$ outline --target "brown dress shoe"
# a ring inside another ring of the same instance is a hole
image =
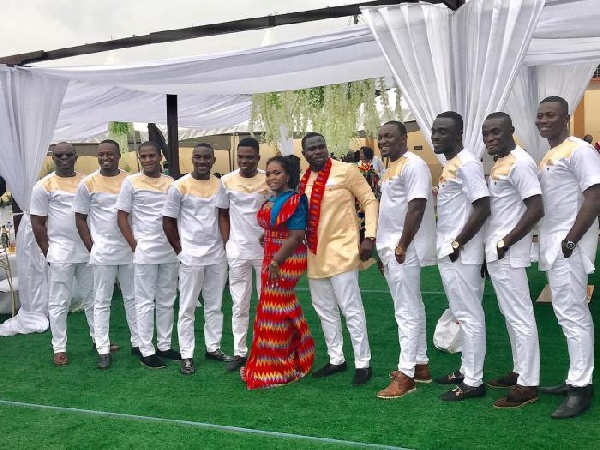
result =
[[[518,408],[530,403],[532,403],[538,400],[538,387],[524,386],[517,384],[509,388],[507,396],[499,399],[493,404],[495,408]]]
[[[429,367],[428,363],[423,364],[416,364],[414,374],[414,382],[428,384],[432,382],[432,378]]]
[[[401,397],[407,394],[416,390],[415,386],[415,382],[414,378],[410,378],[402,372],[395,371],[391,381],[388,387],[378,392],[377,395],[378,398],[387,399],[392,399]]]
[[[517,381],[519,376],[519,374],[515,372],[511,372],[500,378],[493,379],[487,382],[487,386],[495,388],[509,388],[513,386],[517,385]]]
[[[68,364],[68,360],[66,352],[57,352],[59,353],[55,353],[53,358],[53,362],[55,366],[63,366],[67,364]]]

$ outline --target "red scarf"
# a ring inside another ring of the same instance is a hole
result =
[[[325,187],[329,177],[332,164],[330,157],[321,171],[320,171],[312,187],[309,210],[306,237],[307,245],[310,251],[316,256],[318,244],[318,230],[321,208],[321,203],[323,198]],[[306,184],[312,172],[309,167],[300,181],[299,189],[300,193],[304,194],[306,190]]]

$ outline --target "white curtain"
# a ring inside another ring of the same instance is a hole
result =
[[[397,81],[421,128],[430,144],[429,130],[436,115],[447,110],[453,110],[462,114],[465,123],[464,134],[464,145],[480,158],[484,150],[480,136],[480,127],[486,115],[500,109],[505,103],[525,55],[544,4],[544,0],[472,0],[453,13],[443,6],[424,3],[377,8],[363,8],[362,12],[385,56]]]
[[[23,210],[28,210],[32,188],[36,181],[54,131],[67,82],[37,74],[18,68],[0,66],[0,174],[6,179],[7,187]],[[19,278],[19,296],[21,308],[17,316],[0,325],[0,335],[10,335],[19,333],[42,332],[48,328],[47,311],[47,283],[45,279],[45,263],[38,246],[34,242],[27,213],[19,229],[17,240],[17,259]]]
[[[452,109],[454,102],[454,86],[452,63],[450,17],[452,12],[443,5],[419,4],[406,4],[398,6],[378,8],[361,8],[362,13],[382,50],[398,85],[408,105],[427,140],[431,144],[429,130],[437,114]]]
[[[515,128],[515,133],[523,146],[538,163],[548,149],[548,142],[540,137],[534,122],[535,117],[540,101],[546,97],[556,95],[563,97],[569,104],[569,114],[574,112],[584,93],[591,77],[600,60],[590,62],[565,65],[548,65],[532,67],[522,67],[516,81],[511,94],[506,104],[505,109],[512,117]]]

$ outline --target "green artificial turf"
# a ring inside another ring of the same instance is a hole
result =
[[[401,399],[381,400],[374,395],[388,384],[388,371],[396,369],[398,357],[398,338],[391,299],[384,278],[373,267],[360,275],[372,353],[373,378],[365,387],[351,387],[353,370],[324,379],[307,378],[291,385],[269,390],[247,391],[237,373],[226,373],[222,363],[204,360],[202,309],[197,310],[196,333],[196,374],[187,378],[179,374],[179,362],[170,363],[164,370],[146,370],[129,352],[128,334],[120,294],[116,293],[111,321],[111,339],[123,347],[114,357],[110,371],[95,369],[96,360],[83,313],[70,314],[68,325],[68,350],[70,365],[60,368],[53,367],[50,333],[0,338],[0,400],[204,423],[364,443],[421,449],[506,448],[597,448],[599,437],[600,407],[596,406],[578,419],[566,421],[552,421],[549,414],[562,402],[560,398],[541,394],[539,402],[514,410],[496,410],[491,405],[505,391],[489,389],[486,397],[457,403],[440,402],[437,398],[447,387],[434,384],[418,386],[417,391]],[[34,409],[0,403],[0,445],[2,449],[51,448],[209,448],[352,448],[347,445],[202,428],[180,423],[153,422],[124,417],[95,416],[79,412]],[[561,383],[566,376],[568,361],[565,342],[550,304],[535,305],[541,345],[541,380],[543,385]],[[487,281],[484,299],[487,323],[487,350],[485,378],[500,376],[513,369],[508,336],[491,285]],[[459,368],[461,355],[447,355],[432,348],[431,338],[436,321],[447,306],[437,267],[423,270],[422,289],[427,312],[430,364],[434,377]],[[328,361],[318,318],[310,304],[307,284],[304,279],[299,285],[298,293],[316,342],[316,368]],[[232,353],[231,300],[227,292],[224,297],[225,320],[223,350]],[[529,270],[531,294],[535,300],[545,283],[545,276],[534,266]],[[351,368],[353,359],[350,341],[345,333],[345,352]],[[595,318],[598,314],[600,296],[596,291],[591,308]],[[597,284],[598,274],[590,276],[590,284]]]

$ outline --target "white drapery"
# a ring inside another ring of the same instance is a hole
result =
[[[28,209],[32,189],[37,179],[43,160],[52,137],[67,84],[64,80],[47,77],[18,68],[0,67],[0,146],[2,153],[0,160],[0,174],[6,179],[7,187],[24,210]],[[19,278],[19,296],[21,308],[17,316],[0,325],[0,335],[10,335],[18,333],[43,332],[48,328],[47,311],[48,293],[45,278],[45,261],[33,237],[27,213],[19,229],[17,240],[17,259]]]
[[[520,71],[510,96],[505,107],[506,112],[510,114],[515,128],[515,133],[523,146],[532,156],[536,162],[540,161],[548,149],[548,142],[541,138],[535,125],[534,120],[540,101],[546,97],[553,95],[559,95],[569,102],[569,113],[573,113],[581,99],[587,87],[589,81],[600,60],[597,61],[577,64],[561,65],[549,65],[533,67],[522,67]]]
[[[363,8],[362,12],[385,56],[397,81],[419,124],[430,143],[429,131],[436,115],[447,110],[453,110],[461,114],[464,120],[463,142],[477,157],[481,157],[484,149],[480,138],[480,127],[486,115],[500,109],[506,101],[525,55],[544,4],[544,0],[516,0],[508,2],[501,0],[472,0],[453,13],[442,6],[425,3],[401,5],[377,8]]]

